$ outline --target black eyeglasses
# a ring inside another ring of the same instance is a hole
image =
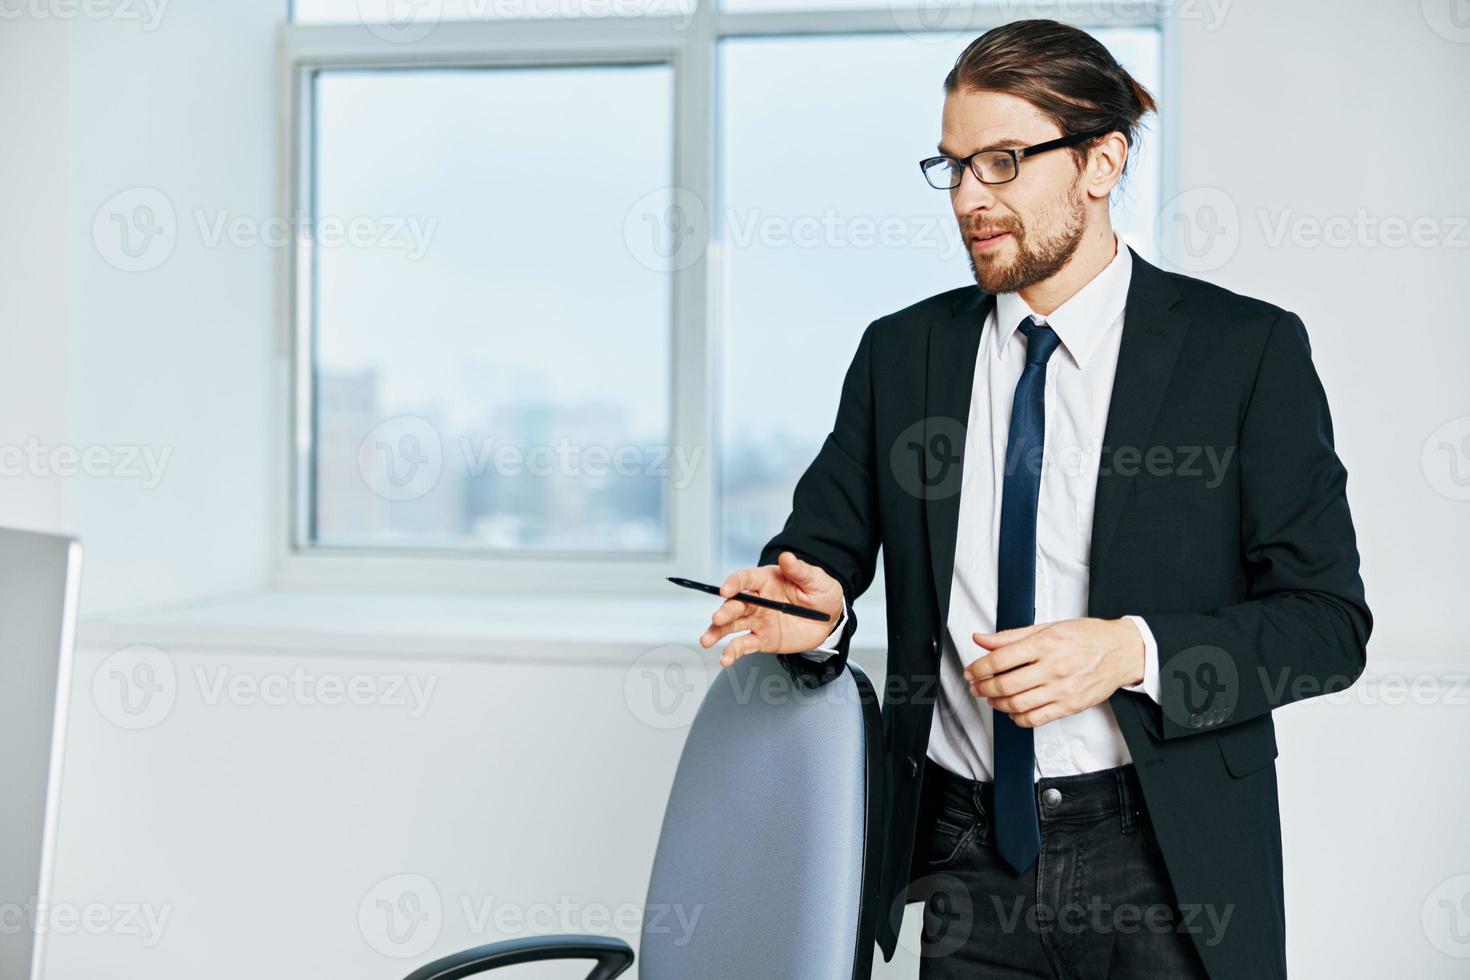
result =
[[[982,150],[962,159],[941,155],[921,160],[919,164],[927,182],[936,189],[952,189],[960,186],[964,169],[967,165],[981,183],[998,184],[1014,180],[1018,174],[1020,159],[1058,148],[1072,146],[1113,131],[1110,127],[1083,133],[1073,134],[1020,149],[996,149]]]

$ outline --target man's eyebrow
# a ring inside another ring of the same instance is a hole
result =
[[[1014,137],[997,141],[976,151],[983,152],[988,150],[1021,148],[1032,145],[1026,141]],[[935,147],[940,154],[948,156],[959,157],[960,155],[945,149],[942,142]]]

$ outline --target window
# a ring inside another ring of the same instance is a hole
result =
[[[315,77],[316,299],[312,541],[325,546],[394,546],[545,551],[662,552],[668,545],[668,480],[656,464],[670,443],[670,306],[667,274],[640,261],[624,242],[624,219],[630,203],[672,180],[672,86],[668,65],[521,69],[322,71]],[[325,244],[332,219],[345,233],[335,248]],[[345,234],[356,220],[364,234]]]
[[[361,23],[398,30],[404,40],[443,23],[456,21],[618,17],[689,14],[696,0],[294,0],[292,19],[299,24]]]
[[[480,580],[507,585],[649,589],[661,573],[719,577],[753,561],[789,513],[792,488],[832,425],[842,378],[865,324],[918,299],[972,281],[946,196],[927,187],[914,164],[937,140],[942,79],[963,47],[1004,15],[926,31],[885,4],[811,2],[801,11],[753,0],[725,0],[723,9],[689,0],[445,0],[398,10],[394,0],[298,0],[285,45],[292,159],[288,206],[309,218],[290,267],[293,350],[293,509],[283,557],[288,579]],[[1164,191],[1156,121],[1114,211],[1122,235],[1145,255],[1154,255],[1153,216]],[[1161,91],[1163,25],[1130,21],[1086,24],[1151,91]]]

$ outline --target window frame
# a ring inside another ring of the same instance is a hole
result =
[[[310,541],[313,426],[314,260],[311,244],[293,236],[281,256],[273,429],[288,439],[272,480],[273,578],[277,586],[353,589],[492,590],[510,593],[661,595],[660,578],[682,574],[719,582],[729,570],[720,568],[719,437],[722,247],[714,221],[703,259],[670,274],[671,445],[702,454],[686,488],[667,487],[666,516],[669,548],[645,555],[390,547],[335,547]],[[690,190],[718,212],[718,62],[720,42],[735,37],[925,33],[953,36],[955,24],[934,24],[917,3],[911,9],[827,10],[730,13],[717,9],[715,0],[699,0],[689,14],[495,21],[444,21],[414,43],[394,43],[357,24],[284,24],[278,43],[278,196],[281,215],[313,214],[314,76],[335,69],[458,69],[668,64],[673,73],[673,185]],[[1176,194],[1174,149],[1175,27],[1160,6],[1119,1],[1113,17],[1097,6],[1089,19],[1069,21],[1086,30],[1126,26],[1160,31],[1162,124],[1167,141],[1158,146],[1162,202]],[[962,31],[976,35],[1009,20],[1005,5],[975,7]]]

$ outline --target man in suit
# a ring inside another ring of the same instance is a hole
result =
[[[1264,980],[1285,976],[1285,926],[1273,708],[1349,686],[1363,670],[1371,620],[1327,404],[1300,317],[1279,307],[1152,266],[1115,236],[1108,208],[1152,99],[1093,37],[1053,21],[1021,21],[990,31],[969,45],[946,80],[939,156],[921,163],[930,184],[949,193],[977,283],[928,298],[867,326],[846,375],[833,429],[795,488],[792,514],[753,566],[729,575],[722,595],[746,590],[827,611],[832,627],[726,599],[699,641],[707,648],[729,635],[721,663],[755,652],[775,653],[799,683],[819,686],[842,672],[856,620],[851,604],[872,583],[883,545],[888,635],[882,733],[885,757],[878,941],[891,960],[905,902],[924,901],[923,979],[993,976]]]

